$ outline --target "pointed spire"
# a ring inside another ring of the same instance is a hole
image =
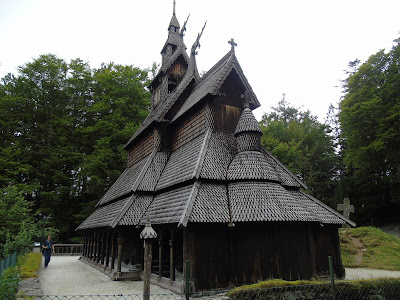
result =
[[[261,128],[260,127],[257,121],[252,112],[249,108],[245,108],[242,113],[239,119],[234,135],[236,136],[240,133],[256,132],[260,134],[262,134]]]
[[[180,25],[176,17],[175,10],[175,5],[176,7],[175,0],[173,2],[173,14],[169,25],[168,30],[171,34],[171,32],[175,33],[179,33],[179,31]]]

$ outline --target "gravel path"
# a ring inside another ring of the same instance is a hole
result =
[[[39,273],[41,289],[44,295],[113,295],[122,294],[126,295],[139,294],[143,293],[143,281],[113,281],[106,275],[86,264],[78,260],[78,256],[52,256],[48,268],[44,270],[43,263]],[[155,285],[151,285],[151,294],[173,294],[173,292]]]
[[[381,278],[390,277],[399,278],[400,276],[400,271],[392,271],[382,270],[368,269],[358,268],[354,269],[348,268],[346,270],[346,280],[366,279],[377,278]]]

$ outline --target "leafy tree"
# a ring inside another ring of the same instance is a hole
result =
[[[93,205],[117,178],[126,165],[126,157],[122,147],[146,116],[149,106],[149,94],[144,88],[148,83],[148,72],[132,66],[124,66],[111,63],[94,70],[85,62],[79,59],[72,60],[68,63],[52,54],[48,53],[18,68],[18,75],[10,74],[3,78],[0,87],[0,168],[6,170],[0,174],[0,187],[15,185],[26,192],[25,198],[44,214],[53,216],[51,224],[60,230],[61,240],[67,240],[74,230],[93,209]]]
[[[320,123],[315,116],[311,115],[310,111],[303,111],[290,105],[284,98],[278,103],[278,107],[273,107],[271,112],[262,117],[261,125],[263,133],[262,140],[262,144],[287,166],[295,174],[304,180],[313,195],[319,199],[326,201],[333,205],[336,184],[337,166],[338,158],[335,152],[335,147],[334,138],[331,134],[331,129],[329,125]]]
[[[29,249],[32,244],[32,237],[34,230],[34,218],[32,215],[31,203],[26,200],[21,192],[15,187],[7,187],[0,190],[0,246],[1,254],[0,256],[5,257],[15,251],[24,252]]]
[[[400,161],[400,45],[398,39],[392,49],[388,52],[382,50],[371,56],[363,65],[357,60],[350,63],[351,71],[343,86],[344,96],[340,104],[339,118],[341,129],[341,142],[343,157],[350,186],[349,194],[361,212],[360,218],[364,222],[373,222],[380,219],[392,211],[395,204],[400,202],[400,183],[399,179]]]

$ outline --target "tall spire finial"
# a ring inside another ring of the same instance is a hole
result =
[[[175,3],[176,5],[175,0],[173,2],[173,15],[175,15]]]

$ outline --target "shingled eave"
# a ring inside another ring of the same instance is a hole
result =
[[[133,196],[129,196],[118,200],[110,202],[103,206],[99,207],[82,222],[76,229],[76,230],[96,228],[105,227],[111,227],[117,219],[118,221],[120,217],[133,202],[134,198]]]
[[[282,162],[269,152],[266,148],[262,146],[262,150],[267,153],[270,157],[272,159],[281,167],[299,184],[302,188],[307,189],[308,189],[307,185],[300,179],[289,170]]]
[[[324,208],[351,226],[356,227],[356,223],[345,217],[341,214],[329,206],[312,196],[301,190],[298,191],[301,193],[312,201],[316,203]]]
[[[130,167],[125,169],[123,173],[120,176],[98,202],[94,207],[99,207],[131,194],[135,191],[142,180],[149,166],[157,151],[157,149],[154,149],[153,152],[139,161],[134,165]],[[124,182],[127,178],[133,178],[135,182],[131,182],[131,186]],[[121,190],[122,188],[124,192],[119,194],[114,192],[116,190]],[[134,174],[137,174],[138,171],[138,174],[135,179]],[[138,167],[140,169],[134,169]],[[141,168],[141,163],[143,165]]]
[[[115,227],[126,212],[135,200],[137,197],[136,195],[132,195],[129,200],[125,205],[119,214],[118,214],[110,225],[111,228],[115,228]]]

